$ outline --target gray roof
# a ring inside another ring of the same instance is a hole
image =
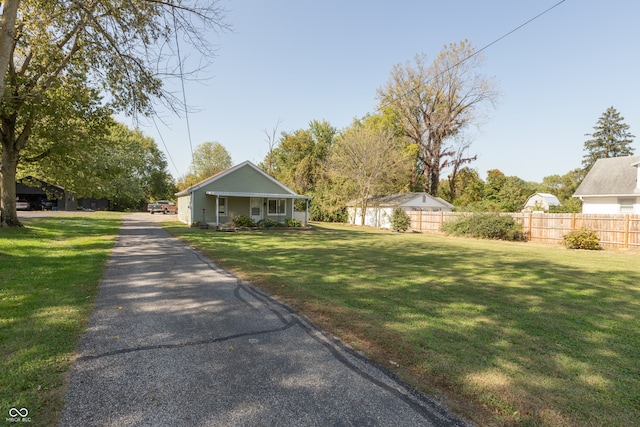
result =
[[[536,196],[539,196],[545,200],[549,206],[561,206],[561,202],[559,200],[555,195],[548,193],[535,193],[528,198],[526,204],[525,202],[525,206],[528,206],[530,200]]]
[[[425,192],[421,193],[406,193],[387,195],[379,195],[369,196],[367,204],[369,206],[388,207],[403,206],[407,206],[411,207],[411,205],[406,205],[413,201],[422,200],[426,198],[433,202],[428,204],[450,208],[453,208],[454,206],[441,198],[432,196]],[[346,206],[358,206],[361,201],[356,200],[348,202]],[[415,206],[422,206],[424,203],[415,203]]]
[[[597,160],[587,175],[576,190],[573,196],[590,196],[627,195],[640,194],[638,187],[638,169],[640,162],[640,156],[627,156],[623,157],[606,158]]]

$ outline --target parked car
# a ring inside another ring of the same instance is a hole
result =
[[[44,210],[57,210],[57,200],[42,200],[41,203],[41,209]]]
[[[29,202],[23,199],[21,199],[16,201],[16,210],[30,210],[30,206]]]
[[[164,200],[160,200],[156,202],[148,204],[147,209],[152,215],[157,212],[161,212],[164,214],[170,213],[177,214],[177,206],[172,202]]]

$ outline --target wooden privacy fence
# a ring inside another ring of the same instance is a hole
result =
[[[571,231],[585,228],[596,231],[603,247],[618,248],[631,248],[640,249],[640,215],[634,214],[619,214],[615,215],[593,214],[578,214],[574,213],[560,214],[530,213],[507,213],[504,215],[510,215],[523,226],[523,231],[530,241],[535,242],[556,244],[561,242],[564,235]],[[470,214],[458,212],[407,211],[410,221],[409,230],[413,231],[431,233],[440,233],[443,222],[452,220]]]

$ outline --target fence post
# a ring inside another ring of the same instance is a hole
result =
[[[576,228],[576,214],[574,213],[572,213],[571,220],[571,231],[574,231]]]
[[[422,228],[423,212],[422,210],[419,211],[418,222],[418,228],[419,232],[422,232]]]
[[[529,215],[529,219],[528,230],[529,240],[532,240],[532,224],[533,212],[530,212]]]

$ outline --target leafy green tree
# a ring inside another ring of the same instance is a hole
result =
[[[389,106],[395,109],[406,135],[419,147],[418,171],[425,175],[425,191],[437,196],[441,171],[450,166],[460,166],[470,161],[472,157],[458,157],[460,150],[459,144],[465,139],[457,138],[470,125],[478,121],[481,108],[488,103],[492,103],[497,95],[492,81],[480,75],[477,71],[483,60],[469,41],[465,40],[445,47],[429,66],[424,55],[416,55],[413,64],[397,65],[393,67],[389,81],[377,92],[382,106]]]
[[[527,182],[516,176],[507,176],[499,170],[495,169],[489,171],[485,185],[485,196],[482,204],[477,205],[481,210],[501,212],[513,212],[520,211],[524,206],[528,197],[535,192],[536,188],[535,184]]]
[[[533,183],[529,183],[516,176],[507,176],[503,185],[498,194],[499,210],[505,212],[518,212],[522,210],[529,196],[535,192],[535,186]]]
[[[120,123],[113,123],[104,129],[107,133],[88,141],[77,141],[73,144],[55,144],[50,147],[51,151],[36,162],[23,162],[19,169],[19,176],[32,175],[74,191],[78,197],[92,197],[109,199],[113,208],[118,210],[139,209],[152,199],[171,199],[176,190],[171,176],[168,172],[166,159],[153,140],[137,130],[132,130]],[[29,150],[43,146],[38,139],[34,138]]]
[[[50,91],[46,103],[41,104],[40,110],[47,109],[52,116],[56,110],[60,115],[54,120],[44,118],[36,124],[30,134],[29,141],[21,151],[20,161],[15,171],[19,176],[32,175],[44,180],[64,187],[80,196],[87,196],[104,188],[109,178],[104,176],[112,159],[103,157],[110,148],[108,138],[116,123],[111,116],[109,109],[100,108],[98,94],[79,88],[75,91]]]
[[[224,146],[218,142],[204,142],[194,150],[190,171],[196,182],[200,181],[216,174],[233,166],[232,158]]]
[[[440,191],[439,196],[453,204],[457,207],[464,208],[470,208],[483,200],[485,183],[479,176],[478,171],[469,167],[465,167],[459,170],[455,178],[444,181]],[[451,190],[453,187],[454,191]]]
[[[585,170],[581,168],[577,168],[563,175],[553,175],[545,177],[539,187],[539,191],[553,194],[557,196],[562,205],[561,207],[551,207],[550,212],[581,212],[582,208],[582,204],[579,199],[572,196],[585,175]]]
[[[309,208],[310,219],[315,221],[334,222],[347,222],[348,218],[347,210],[345,205],[346,201],[344,195],[349,193],[350,184],[342,181],[334,181],[325,175],[316,185],[315,190],[311,193],[312,199]]]
[[[345,195],[349,198],[355,198],[360,201],[362,224],[364,223],[368,199],[371,195],[392,192],[399,181],[405,183],[412,166],[411,159],[405,156],[403,151],[404,141],[394,136],[393,130],[371,124],[357,125],[348,130],[336,140],[332,147],[327,163],[329,174],[335,181],[344,183],[343,188],[349,192]]]
[[[500,193],[506,182],[507,177],[504,173],[497,169],[488,170],[484,190],[484,199],[491,208],[489,210],[500,211]]]
[[[465,164],[467,164],[477,160],[477,155],[469,156],[467,152],[470,146],[470,142],[460,142],[457,146],[456,150],[449,153],[450,158],[444,161],[441,168],[449,168],[450,172],[448,175],[448,179],[449,187],[447,192],[450,200],[455,200],[458,195],[458,187],[456,184],[458,181],[458,175]]]
[[[187,37],[193,47],[208,55],[213,52],[202,31],[223,26],[223,13],[215,1],[204,3],[196,0],[179,2],[145,0],[125,2],[114,0],[5,0],[2,5],[2,28],[0,32],[0,175],[0,205],[3,226],[20,226],[15,207],[15,189],[18,164],[36,134],[42,144],[58,144],[54,138],[47,138],[48,130],[55,129],[57,120],[67,115],[101,121],[113,111],[120,111],[130,115],[154,113],[154,100],[160,99],[179,111],[179,106],[170,92],[164,90],[160,76],[169,76],[176,67],[176,55],[168,54],[182,35]],[[69,132],[74,133],[76,128],[69,127]],[[100,94],[108,94],[104,101]]]
[[[188,173],[177,178],[176,183],[176,187],[178,191],[182,191],[192,186],[198,182],[198,181],[193,173],[189,172]]]
[[[604,158],[628,156],[633,155],[634,151],[631,145],[635,136],[629,133],[629,125],[623,123],[624,119],[614,107],[609,107],[599,119],[592,134],[584,135],[592,137],[584,143],[585,154],[582,162],[585,170],[588,171],[598,159]]]
[[[303,194],[308,194],[314,191],[318,182],[323,178],[323,164],[338,131],[326,121],[313,120],[309,125],[309,129],[300,129],[291,133],[283,132],[277,147],[273,149],[272,153],[275,159],[271,166],[276,178],[297,192]]]

